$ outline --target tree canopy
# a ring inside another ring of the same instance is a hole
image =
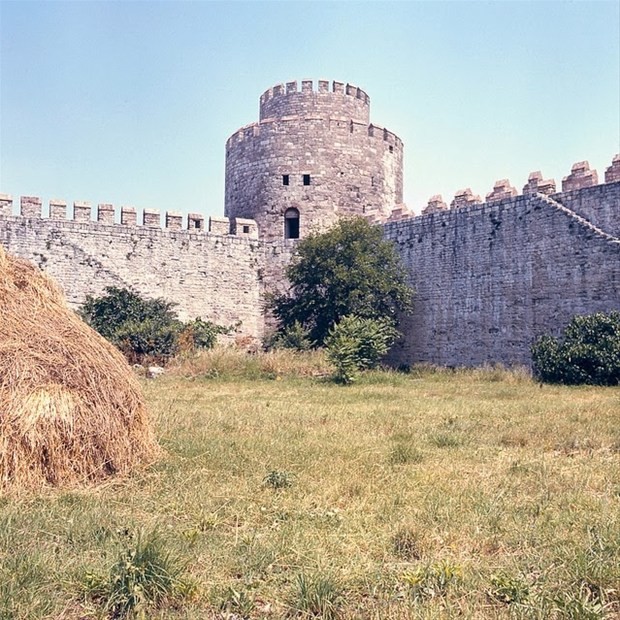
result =
[[[405,271],[393,243],[384,239],[381,228],[371,225],[362,218],[352,218],[339,221],[334,227],[323,233],[312,234],[299,242],[296,253],[286,272],[291,287],[287,293],[272,296],[271,307],[282,331],[298,323],[308,330],[311,339],[318,345],[322,345],[331,327],[349,314],[364,318],[386,318],[396,325],[397,313],[409,311],[412,300],[412,290],[407,284]]]

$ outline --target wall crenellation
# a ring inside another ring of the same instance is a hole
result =
[[[316,83],[312,80],[301,80],[301,90],[298,89],[298,81],[293,81],[277,84],[265,91],[260,97],[260,103],[261,105],[276,97],[285,96],[301,92],[307,94],[311,93],[322,94],[343,94],[363,101],[366,105],[370,105],[370,98],[367,93],[360,88],[351,84],[337,81],[332,82],[331,91],[329,80],[318,80]]]
[[[363,122],[368,123],[370,106],[370,99],[366,92],[354,85],[348,83],[333,81],[331,91],[327,80],[319,80],[316,84],[311,80],[302,80],[300,89],[297,81],[292,81],[285,84],[278,84],[265,91],[259,99],[259,120],[278,119],[289,116],[298,117],[319,114],[325,118],[341,115],[343,111],[349,118]]]
[[[294,116],[277,119],[267,119],[246,125],[238,130],[229,137],[226,144],[227,152],[236,144],[248,140],[252,140],[261,136],[263,132],[270,130],[278,122],[282,128],[287,123],[295,124],[301,122],[315,123],[319,121],[322,130],[334,133],[334,140],[347,133],[364,134],[379,141],[385,142],[397,148],[403,148],[403,141],[393,132],[376,124],[367,124],[340,116],[335,116],[328,118],[315,115],[313,116]]]
[[[94,221],[92,203],[85,201],[74,201],[72,208],[72,218],[67,218],[67,202],[59,199],[50,199],[47,216],[42,215],[43,202],[41,198],[36,196],[20,196],[19,213],[16,217],[44,221],[90,223],[95,225],[136,227],[154,229],[161,228],[161,215],[159,210],[146,208],[142,210],[140,222],[138,225],[138,212],[134,207],[122,206],[120,212],[120,222],[116,223],[116,210],[113,204],[99,203],[96,210],[96,217]],[[183,215],[175,211],[165,211],[164,230],[185,231],[223,235],[235,235],[258,238],[258,229],[255,221],[243,218],[211,217],[205,227],[205,218],[201,214],[189,213],[186,218],[186,225],[183,227]],[[13,217],[14,200],[10,194],[0,194],[0,217]]]
[[[562,192],[556,192],[556,183],[554,179],[544,179],[540,171],[531,172],[526,183],[523,187],[522,196],[541,194],[549,196],[555,195],[558,199],[563,194],[569,194],[578,190],[599,185],[597,171],[590,168],[589,161],[582,161],[574,164],[571,168],[571,173],[562,179]],[[484,201],[469,188],[458,190],[450,204],[450,210],[461,209],[480,204],[506,200],[518,196],[519,192],[510,183],[509,179],[502,179],[495,182],[492,192],[487,193]],[[433,195],[420,215],[427,215],[449,209],[441,195]],[[605,184],[612,183],[620,180],[620,154],[616,154],[613,158],[612,163],[605,171]],[[396,205],[388,220],[392,221],[420,217],[403,209],[401,205]]]

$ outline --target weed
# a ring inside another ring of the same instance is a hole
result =
[[[157,607],[165,601],[172,601],[191,597],[195,591],[195,586],[183,577],[184,567],[180,561],[165,549],[162,541],[155,532],[145,536],[140,532],[133,545],[129,539],[105,577],[94,573],[86,573],[82,584],[85,595],[99,604],[104,612],[109,614],[114,618],[144,618],[149,610]]]
[[[249,618],[255,607],[255,599],[244,590],[239,590],[229,586],[218,598],[220,599],[218,606],[220,611],[229,615],[225,617],[237,618],[240,620]]]
[[[461,437],[451,432],[441,432],[430,435],[429,439],[430,443],[436,447],[440,448],[453,447],[460,447],[464,443]]]
[[[343,600],[342,588],[332,576],[327,575],[323,576],[319,575],[311,576],[302,573],[297,576],[295,584],[295,591],[290,601],[291,615],[303,615],[308,618],[319,618],[323,620],[335,620]]]
[[[564,593],[553,600],[553,608],[557,615],[564,620],[605,620],[611,617],[612,610],[611,605],[607,605],[598,600],[593,600],[586,588],[581,590],[577,593]]]
[[[420,463],[423,459],[423,454],[413,446],[402,443],[397,443],[390,452],[388,460],[391,465],[402,465],[410,463]]]
[[[447,593],[449,588],[458,583],[462,580],[462,570],[459,565],[446,560],[444,561],[427,564],[407,572],[403,576],[403,580],[409,588],[411,596],[415,600],[431,599],[437,597],[444,597]]]
[[[291,474],[285,471],[272,470],[264,477],[263,481],[264,485],[275,490],[280,490],[292,486],[293,482],[293,478]]]
[[[394,553],[398,556],[408,561],[421,559],[422,555],[422,546],[420,533],[410,527],[403,526],[397,530],[392,539],[392,545]]]
[[[492,599],[505,604],[521,603],[528,599],[529,593],[529,589],[526,583],[519,577],[515,577],[505,573],[494,575],[491,576],[491,587],[488,591],[488,595]]]

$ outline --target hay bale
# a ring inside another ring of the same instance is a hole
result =
[[[0,490],[38,487],[44,485],[66,486],[100,481],[114,474],[126,474],[135,467],[152,461],[158,450],[137,379],[121,353],[82,321],[66,304],[61,292],[50,278],[30,263],[8,256],[0,245]]]

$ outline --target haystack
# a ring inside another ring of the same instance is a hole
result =
[[[8,256],[0,245],[0,490],[38,487],[45,485],[68,486],[100,481],[114,474],[125,474],[136,467],[152,460],[158,451],[139,384],[121,353],[87,325],[66,305],[63,295],[51,279],[28,262]]]

